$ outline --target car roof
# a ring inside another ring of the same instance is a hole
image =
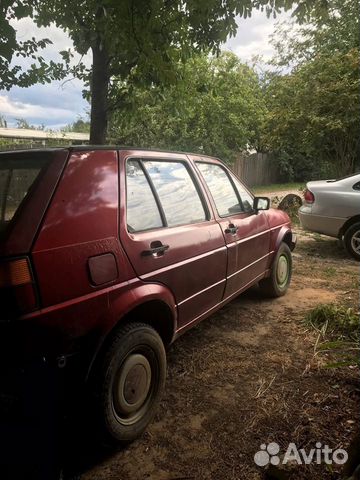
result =
[[[43,152],[55,152],[69,150],[68,146],[67,148],[61,147],[55,147],[51,148],[49,147],[45,147],[43,148],[34,148],[20,149],[6,150],[2,150],[0,151],[0,155],[17,154],[22,154],[32,152],[36,153]]]
[[[129,146],[107,145],[73,145],[75,146],[61,147],[49,147],[29,149],[22,149],[6,150],[0,151],[0,155],[5,154],[26,153],[31,152],[37,153],[38,152],[54,152],[67,150],[73,152],[79,151],[108,150],[124,150],[154,152],[172,153],[186,155],[190,155],[212,159],[215,159],[221,162],[223,161],[216,157],[197,152],[190,152],[173,150],[169,150],[153,148],[149,148]]]
[[[192,152],[173,150],[169,150],[158,148],[149,148],[129,146],[105,145],[78,145],[69,147],[69,150],[74,151],[99,150],[124,150],[153,152],[172,153],[186,155],[191,155],[200,157],[204,157],[217,160],[223,162],[217,157],[212,156],[202,153],[197,152]]]

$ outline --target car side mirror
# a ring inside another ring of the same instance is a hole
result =
[[[267,197],[255,197],[254,200],[254,209],[256,213],[261,210],[268,210],[270,207],[270,199]]]

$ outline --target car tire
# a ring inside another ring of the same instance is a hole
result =
[[[349,254],[354,258],[360,262],[360,221],[350,226],[345,232],[344,237],[344,241],[345,247]]]
[[[292,257],[290,248],[286,243],[282,242],[277,252],[271,267],[271,272],[269,277],[260,281],[259,284],[261,291],[265,296],[273,298],[283,296],[288,289],[291,280],[292,270]]]
[[[92,383],[95,413],[103,442],[107,444],[126,444],[138,438],[145,430],[153,418],[164,389],[166,376],[166,355],[164,345],[159,335],[151,326],[140,323],[130,323],[119,328],[103,356]]]

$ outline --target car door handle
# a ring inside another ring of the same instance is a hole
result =
[[[225,233],[228,234],[236,235],[236,234],[238,230],[238,226],[235,225],[231,223],[227,226],[229,227],[225,229]]]
[[[164,253],[165,253],[165,251],[169,249],[169,245],[164,245],[160,243],[162,242],[152,242],[150,245],[150,249],[142,251],[141,255],[144,256],[159,256]]]

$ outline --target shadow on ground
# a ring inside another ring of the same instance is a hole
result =
[[[54,403],[50,398],[45,401],[38,396],[38,410],[44,417],[31,422],[31,429],[18,420],[16,431],[1,431],[0,436],[6,448],[0,447],[0,454],[6,460],[12,460],[12,466],[0,471],[0,480],[58,480],[62,469],[62,480],[82,479],[87,480],[167,480],[171,479],[232,480],[238,479],[259,480],[264,474],[253,462],[254,454],[263,442],[278,441],[284,449],[291,440],[305,448],[312,448],[317,439],[335,445],[348,446],[357,429],[359,414],[359,393],[358,372],[354,370],[323,370],[313,361],[314,333],[305,330],[302,322],[305,312],[319,303],[342,302],[352,294],[358,300],[357,265],[339,246],[337,240],[300,233],[294,259],[294,274],[290,291],[283,297],[271,300],[263,299],[256,288],[249,290],[177,340],[168,353],[168,379],[166,391],[155,419],[141,438],[123,450],[100,448],[92,432],[93,418],[75,415],[59,422],[42,406]],[[291,480],[319,478],[328,480],[338,478],[337,472],[325,471],[317,464],[307,470],[302,466],[292,473]],[[24,475],[26,462],[38,463],[37,468],[29,467]],[[57,429],[58,439],[51,435]],[[45,378],[38,383],[48,383]]]
[[[345,260],[350,264],[355,262],[350,255],[349,255],[344,247],[343,242],[338,239],[329,237],[315,233],[306,232],[298,227],[297,231],[298,237],[298,241],[295,254],[300,254],[315,258],[319,258],[331,261]]]

